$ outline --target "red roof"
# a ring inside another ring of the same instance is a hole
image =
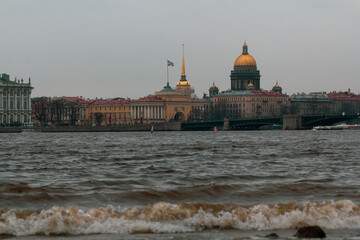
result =
[[[157,96],[150,95],[150,96],[143,97],[133,101],[137,102],[153,102],[164,101],[163,99]]]
[[[347,94],[340,92],[342,93],[331,93],[327,94],[327,97],[334,100],[345,100],[356,101],[360,101],[360,95],[349,93],[351,94]]]
[[[91,103],[92,101],[90,100],[78,97],[61,97],[64,99],[71,101],[80,103],[87,104]]]
[[[264,95],[279,96],[287,96],[287,95],[277,92],[272,91],[268,91],[262,90],[264,91],[250,91],[256,95]]]
[[[131,102],[128,100],[97,100],[93,102],[89,105],[116,105],[127,104]]]

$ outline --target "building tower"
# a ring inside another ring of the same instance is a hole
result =
[[[234,70],[232,70],[230,75],[231,81],[231,90],[260,90],[260,72],[257,68],[256,62],[254,58],[248,53],[248,47],[245,41],[243,47],[243,51],[241,55],[235,60],[234,65]]]
[[[187,81],[185,71],[184,51],[184,50],[184,44],[182,45],[183,49],[182,66],[182,70],[180,82],[179,80],[176,86],[176,91],[182,92],[181,93],[181,94],[187,96],[191,96],[192,93],[194,93],[194,89],[192,88],[191,87],[189,82]]]
[[[272,89],[274,92],[282,93],[282,88],[278,83],[277,81],[276,84]]]
[[[219,91],[218,87],[216,86],[214,82],[213,81],[213,85],[209,88],[209,96],[211,97],[215,95],[218,95]]]

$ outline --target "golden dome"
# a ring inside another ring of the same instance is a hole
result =
[[[254,58],[249,54],[243,54],[239,56],[234,63],[234,66],[256,66],[256,62]]]
[[[249,82],[248,87],[253,87],[254,86],[250,80],[250,84]]]
[[[246,41],[243,45],[243,53],[235,60],[234,65],[235,66],[256,66],[256,62],[254,58],[249,54],[248,53]]]
[[[213,81],[213,86],[212,84],[211,88],[216,88],[216,86],[214,82]]]
[[[187,81],[180,81],[182,80],[178,81],[177,86],[190,86],[190,83]]]

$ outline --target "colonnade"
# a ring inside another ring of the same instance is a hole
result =
[[[131,109],[131,119],[141,119],[141,118],[145,120],[164,120],[165,118],[165,107],[163,106],[132,106]]]

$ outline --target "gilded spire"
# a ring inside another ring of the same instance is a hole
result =
[[[185,68],[184,53],[184,44],[182,44],[183,50],[182,66],[182,72],[181,76],[184,77],[186,76],[185,72]]]

